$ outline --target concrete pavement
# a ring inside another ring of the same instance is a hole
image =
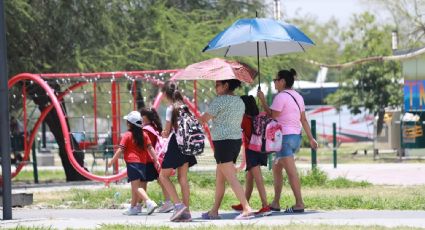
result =
[[[425,185],[425,164],[421,163],[381,163],[377,164],[339,164],[335,170],[332,164],[318,164],[318,168],[327,173],[330,179],[331,178],[343,177],[355,181],[366,181],[378,185],[400,185],[404,186],[417,185]],[[297,167],[304,170],[311,169],[311,164],[297,164]]]

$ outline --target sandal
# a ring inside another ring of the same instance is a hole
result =
[[[242,214],[240,214],[233,219],[238,220],[249,220],[255,217],[253,213],[250,213],[246,215],[247,214],[240,213]]]
[[[205,220],[216,220],[221,219],[221,216],[220,215],[214,216],[209,214],[209,212],[204,212],[206,213],[202,213],[201,218]]]
[[[304,213],[304,208],[300,209],[295,209],[293,205],[292,207],[288,208],[283,212],[286,213]]]
[[[282,210],[279,208],[275,208],[270,205],[269,206],[270,210],[275,212],[279,212]]]

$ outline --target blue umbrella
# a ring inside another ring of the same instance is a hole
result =
[[[283,54],[297,52],[304,52],[309,47],[314,46],[314,42],[295,26],[290,24],[275,20],[266,18],[251,18],[247,19],[242,19],[238,20],[229,27],[215,36],[203,50],[203,52],[211,52],[225,57],[230,56],[257,56],[259,80],[260,82],[260,72],[259,57],[263,56],[267,57],[279,54]]]

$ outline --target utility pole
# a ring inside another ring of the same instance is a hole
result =
[[[274,9],[273,7],[274,16],[275,20],[280,20],[281,11],[280,4],[280,0],[274,0]]]
[[[6,33],[5,26],[6,28],[5,18],[4,1],[0,0],[0,111],[2,111],[0,114],[0,154],[2,158],[2,177],[3,181],[2,188],[3,214],[3,220],[8,220],[12,219],[12,206],[11,183],[11,174],[10,143],[9,108],[8,78],[7,61],[7,52]]]

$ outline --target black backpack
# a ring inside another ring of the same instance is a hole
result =
[[[180,105],[178,109],[177,127],[176,138],[179,150],[182,154],[192,156],[196,156],[201,154],[204,150],[204,145],[205,135],[202,126],[195,116],[191,114],[186,105]]]

